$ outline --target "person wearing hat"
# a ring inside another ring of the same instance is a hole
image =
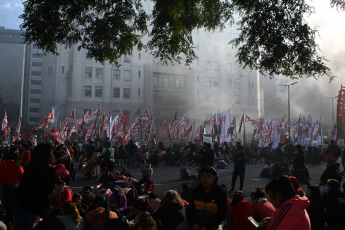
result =
[[[199,186],[193,191],[191,198],[191,202],[186,210],[186,214],[188,223],[193,229],[202,230],[211,230],[218,229],[219,225],[225,220],[228,208],[227,197],[226,193],[218,186],[218,176],[216,171],[213,167],[209,166],[201,169],[200,173],[201,177]]]
[[[328,179],[327,182],[328,192],[323,195],[323,198],[325,206],[325,220],[328,226],[335,227],[345,227],[345,223],[344,219],[345,213],[345,205],[341,201],[345,199],[344,195],[341,193],[340,188],[340,182],[335,179]]]

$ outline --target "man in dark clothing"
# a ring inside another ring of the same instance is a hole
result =
[[[309,182],[309,172],[306,166],[306,160],[305,153],[301,145],[296,145],[296,152],[294,160],[292,162],[293,164],[292,175],[296,177],[300,183],[304,183],[308,185],[310,185]]]
[[[205,143],[204,142],[203,147],[200,151],[198,155],[199,159],[199,168],[198,172],[200,177],[200,173],[202,169],[203,168],[209,166],[213,166],[214,160],[214,151],[211,147],[211,144],[209,143]]]
[[[242,191],[244,182],[245,170],[245,162],[246,156],[244,152],[244,148],[243,146],[239,146],[237,151],[234,155],[233,157],[234,165],[234,169],[232,177],[232,186],[230,192],[233,192],[235,187],[237,177],[239,176],[240,178],[240,186],[239,190]]]
[[[96,151],[96,147],[95,146],[92,142],[93,141],[89,141],[89,143],[85,146],[85,150],[87,154],[87,159],[90,159]]]
[[[188,222],[188,224],[192,226],[192,229],[205,230],[214,230],[218,229],[220,224],[225,220],[227,212],[228,207],[227,200],[227,196],[221,188],[217,184],[218,178],[216,170],[212,167],[208,166],[203,168],[200,173],[201,173],[201,184],[194,190],[192,194],[190,203],[186,210],[186,214]]]
[[[130,140],[128,144],[125,147],[127,152],[128,162],[128,166],[133,166],[134,168],[135,164],[135,155],[137,148],[137,147],[133,142],[133,140]]]

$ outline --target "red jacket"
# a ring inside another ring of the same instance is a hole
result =
[[[31,153],[29,149],[27,149],[23,152],[22,157],[22,164],[25,166],[29,164],[30,164],[31,157]]]
[[[251,204],[246,200],[243,200],[232,206],[231,205],[229,210],[228,215],[231,219],[231,221],[229,227],[230,230],[236,230],[241,229],[250,230],[254,230],[256,229],[246,217],[253,216],[253,209]]]
[[[309,216],[306,210],[310,203],[307,197],[301,197],[297,196],[286,201],[277,209],[275,211],[268,225],[268,230],[296,230],[294,229],[303,230],[310,230],[311,226]]]
[[[272,217],[273,214],[275,210],[274,206],[266,199],[262,199],[264,200],[261,200],[253,206],[253,210],[254,218],[257,222],[261,222],[262,220],[263,219],[267,217]]]
[[[19,183],[20,179],[24,172],[23,168],[22,166],[18,166],[14,161],[15,160],[7,160],[9,161],[4,161],[0,162],[0,184],[4,184]]]
[[[55,198],[56,205],[54,205],[54,210],[62,210],[62,206],[65,201],[67,200],[72,201],[72,193],[70,189],[66,187],[63,190],[63,192],[57,195],[56,200]]]

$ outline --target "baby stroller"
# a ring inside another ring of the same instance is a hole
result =
[[[93,157],[92,157],[88,160],[80,163],[79,168],[79,169],[82,174],[82,175],[86,176],[90,179],[95,176],[94,173],[94,167],[96,167],[98,165],[99,153],[94,153]]]

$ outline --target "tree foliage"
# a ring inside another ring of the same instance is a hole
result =
[[[298,77],[318,77],[324,75],[331,76],[330,70],[324,63],[325,59],[318,54],[318,47],[315,42],[316,30],[311,29],[305,21],[305,15],[312,13],[312,8],[302,0],[186,0],[152,0],[153,8],[152,12],[143,6],[146,1],[134,0],[26,0],[24,4],[24,13],[20,16],[25,20],[21,26],[25,33],[26,40],[35,43],[46,52],[57,53],[57,44],[64,44],[68,47],[77,44],[79,49],[83,48],[87,50],[89,55],[101,62],[108,60],[117,64],[118,57],[131,55],[134,48],[144,49],[165,62],[180,62],[183,57],[188,66],[196,57],[194,49],[192,31],[201,28],[208,30],[222,29],[226,26],[231,26],[234,21],[234,15],[239,15],[238,28],[240,32],[238,37],[228,42],[238,48],[237,56],[238,62],[244,67],[249,67],[271,75],[282,74],[293,78]],[[331,0],[331,4],[340,7],[341,0]]]

